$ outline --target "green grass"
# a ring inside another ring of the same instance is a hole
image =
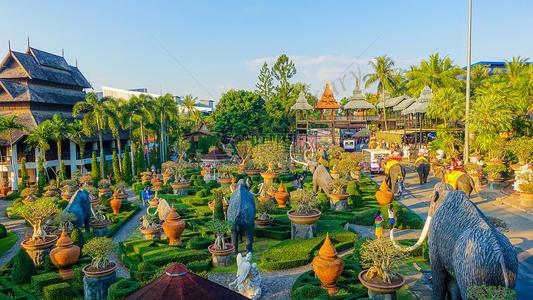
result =
[[[6,238],[0,239],[0,256],[2,255],[10,249],[16,243],[17,239],[17,235],[14,233],[10,231],[8,231]]]

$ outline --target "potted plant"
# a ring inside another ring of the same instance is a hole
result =
[[[515,191],[519,192],[520,194],[521,205],[528,208],[533,207],[533,170],[530,164],[525,164],[527,165],[522,166],[519,170],[515,172],[515,181],[513,185]]]
[[[91,185],[87,185],[83,186],[83,189],[89,193],[90,201],[92,207],[95,208],[95,206],[99,204],[99,200],[98,195],[99,193],[97,188]]]
[[[35,187],[28,187],[21,191],[20,196],[22,200],[23,198],[22,203],[25,204],[35,201],[37,199],[36,194],[35,196],[37,190],[36,189]]]
[[[64,180],[61,182],[62,186],[61,191],[61,198],[68,201],[74,194],[78,188],[78,184],[77,181],[71,179],[69,180]]]
[[[53,264],[59,269],[59,274],[64,280],[68,280],[74,278],[74,273],[71,266],[75,265],[79,258],[80,254],[80,247],[74,244],[69,235],[69,234],[64,226],[61,235],[56,244],[56,248],[52,249],[50,253],[50,259]]]
[[[117,194],[118,199],[127,199],[126,184],[122,181],[118,181],[120,182],[115,183],[114,187],[113,185],[114,190]]]
[[[344,179],[338,178],[340,179],[333,179],[329,184],[329,189],[330,191],[329,196],[333,204],[339,201],[342,201],[347,199],[349,195],[346,193],[345,189],[348,183],[348,181]]]
[[[500,182],[504,180],[504,175],[507,170],[507,167],[502,163],[490,163],[492,164],[487,164],[484,168],[484,172],[487,176],[487,180],[490,182]]]
[[[319,220],[321,213],[319,210],[313,208],[316,204],[316,199],[315,195],[311,192],[307,190],[303,189],[299,189],[290,193],[290,197],[291,203],[295,208],[287,212],[288,217],[292,223],[303,225],[308,225],[315,224]]]
[[[237,152],[240,158],[241,158],[239,166],[239,169],[243,174],[247,168],[247,163],[251,157],[252,156],[252,152],[253,146],[252,142],[248,140],[247,140],[239,142],[236,146]]]
[[[213,212],[214,210],[216,201],[218,200],[222,201],[224,213],[226,213],[229,205],[228,199],[231,194],[231,192],[226,188],[218,187],[220,188],[215,188],[210,191],[213,195],[213,200],[212,200],[208,202],[208,206]]]
[[[75,214],[65,211],[62,212],[56,216],[55,221],[55,222],[61,230],[66,232],[66,233],[70,234],[74,228],[75,225],[74,225],[77,220],[77,218]]]
[[[188,166],[187,162],[181,161],[173,165],[174,175],[174,180],[171,184],[171,188],[172,187],[175,194],[179,194],[181,190],[182,194],[186,188],[187,189],[190,185],[190,181],[189,181],[185,179],[186,170]]]
[[[111,223],[111,221],[106,218],[105,213],[106,207],[103,205],[96,205],[94,209],[94,217],[89,223],[89,225],[93,228],[93,232],[95,236],[105,236],[107,233],[107,228]]]
[[[91,175],[88,174],[80,177],[79,182],[82,187],[84,187],[92,185],[92,179]]]
[[[174,173],[174,165],[177,163],[173,161],[166,161],[168,162],[164,162],[161,167],[163,171],[162,175],[163,179],[163,184],[166,185],[168,184],[169,180],[173,177]]]
[[[165,233],[169,240],[169,245],[177,246],[182,244],[180,237],[185,228],[185,221],[181,219],[175,208],[172,206],[171,210],[167,216],[162,226]]]
[[[206,224],[209,229],[215,234],[215,239],[214,243],[208,246],[208,250],[212,255],[213,266],[226,266],[231,264],[231,255],[235,249],[234,245],[230,243],[226,242],[225,235],[230,231],[232,223],[228,221],[214,219],[210,221]]]
[[[268,141],[261,144],[255,146],[252,151],[252,155],[254,162],[258,164],[262,169],[267,171],[260,173],[264,180],[266,184],[271,184],[273,180],[278,176],[276,170],[285,167],[288,161],[288,157],[287,152],[283,144],[272,141]]]
[[[229,164],[225,164],[219,168],[218,182],[222,185],[226,186],[230,184],[233,176],[233,173],[237,170],[237,166]]]
[[[272,200],[268,200],[264,201],[260,200],[256,201],[256,211],[258,214],[260,216],[256,218],[255,221],[256,226],[261,228],[270,226],[273,222],[273,218],[269,215],[269,211],[273,208],[274,202],[273,204]]]
[[[26,220],[33,227],[33,233],[31,237],[22,241],[21,246],[30,256],[37,267],[43,266],[44,258],[48,253],[58,238],[56,235],[51,235],[47,234],[43,227],[44,223],[59,211],[52,198],[45,198],[26,203],[15,208],[17,214]]]
[[[245,174],[251,176],[258,175],[262,172],[261,171],[258,164],[251,160],[250,160],[246,162],[246,168],[244,172]]]
[[[379,239],[365,241],[361,247],[360,254],[360,260],[361,266],[366,269],[359,273],[358,277],[360,281],[369,291],[370,298],[379,297],[386,300],[385,296],[388,299],[395,299],[396,291],[404,285],[405,281],[402,275],[396,272],[398,265],[407,258],[407,254],[396,249],[388,238],[377,238]]]
[[[146,213],[142,218],[142,225],[140,228],[141,233],[143,234],[144,238],[148,240],[155,239],[160,239],[161,237],[161,227],[159,218],[157,212],[151,213],[150,212],[148,208],[146,212]]]
[[[98,196],[100,197],[105,194],[106,195],[110,196],[109,194],[113,191],[110,189],[111,183],[108,179],[101,179],[98,183],[98,188],[99,194]]]
[[[287,203],[289,199],[290,194],[286,191],[286,188],[282,181],[278,187],[277,191],[275,192],[274,197],[277,203],[279,208],[285,208]]]
[[[55,197],[58,195],[58,191],[55,180],[52,179],[49,184],[45,187],[45,191],[43,194],[44,197]]]
[[[92,259],[90,263],[82,268],[84,275],[84,299],[106,299],[108,288],[116,281],[116,264],[110,260],[111,255],[116,249],[116,244],[111,239],[102,237],[97,237],[88,241],[83,248],[83,253]]]
[[[522,166],[528,164],[532,160],[533,146],[533,139],[529,137],[520,137],[512,140],[509,144],[508,150],[510,150],[518,160],[518,163],[510,165],[514,171],[518,171]]]

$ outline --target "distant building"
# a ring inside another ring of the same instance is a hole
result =
[[[471,68],[472,67],[479,65],[485,66],[488,70],[489,75],[490,74],[494,74],[501,71],[505,71],[505,62],[503,61],[481,61],[471,64]],[[532,64],[533,62],[525,62],[525,64]],[[466,66],[462,68],[465,70],[468,68]]]

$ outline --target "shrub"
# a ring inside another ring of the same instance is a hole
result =
[[[2,224],[0,224],[0,239],[5,238],[7,235],[7,231],[6,227]]]
[[[148,262],[153,264],[157,266],[162,266],[171,262],[177,262],[186,264],[193,261],[201,260],[211,257],[210,253],[206,251],[196,250],[187,250],[176,248],[177,249],[161,248],[160,251],[155,251],[146,253],[142,255],[144,262]]]
[[[467,291],[469,299],[478,300],[511,300],[516,299],[516,292],[512,289],[501,286],[488,286],[483,285],[479,286],[473,286],[469,287]]]
[[[59,283],[63,281],[63,280],[59,274],[54,272],[46,272],[48,273],[44,273],[37,275],[31,277],[31,284],[35,286],[36,288],[41,289],[49,285]]]
[[[108,300],[118,300],[125,299],[125,297],[134,292],[138,289],[140,288],[140,284],[138,282],[131,280],[125,279],[121,279],[111,285],[108,290]]]
[[[69,284],[65,282],[60,283],[52,284],[44,287],[43,292],[43,299],[46,300],[67,300],[72,299],[77,297],[77,293],[73,290]]]
[[[111,203],[112,198],[107,196],[106,194],[102,194],[101,198],[100,196],[99,204],[102,205],[106,206],[110,206],[110,201]]]
[[[187,248],[192,249],[198,250],[202,250],[207,249],[208,246],[213,242],[211,239],[200,237],[193,237],[187,241]]]
[[[329,298],[327,293],[325,289],[320,287],[321,286],[316,286],[308,284],[306,284],[293,290],[291,294],[291,299],[327,299]]]
[[[80,247],[80,249],[82,249],[86,242],[82,232],[81,232],[80,228],[76,227],[72,230],[71,234],[71,238],[74,244]]]
[[[137,264],[137,270],[132,272],[132,277],[136,280],[140,282],[142,284],[144,284],[150,281],[153,277],[158,268],[154,265],[149,263],[142,262]]]
[[[194,261],[187,264],[186,265],[190,270],[196,273],[208,271],[211,269],[212,263],[212,259],[210,258],[205,259],[200,261]]]
[[[202,198],[206,196],[206,192],[203,188],[201,191],[200,189],[197,193],[196,191],[196,197],[198,198]]]
[[[328,210],[330,207],[330,201],[326,194],[322,192],[319,192],[317,196],[317,205],[319,209],[319,210],[324,211]]]
[[[19,249],[18,253],[15,256],[13,260],[13,270],[11,274],[11,281],[16,285],[25,284],[31,282],[31,277],[36,274],[37,274],[37,270],[31,258],[23,249]]]

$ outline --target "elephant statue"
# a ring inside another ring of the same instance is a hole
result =
[[[90,229],[89,223],[91,218],[94,214],[91,206],[90,199],[90,194],[86,191],[82,189],[78,189],[75,193],[71,198],[68,204],[65,209],[66,213],[67,212],[73,213],[77,217],[75,225],[79,227],[85,227],[85,231],[88,233]]]
[[[404,167],[397,161],[393,160],[389,160],[386,164],[385,168],[384,166],[385,172],[386,178],[385,178],[387,185],[392,192],[395,193],[396,184],[397,184],[399,176],[405,180],[405,176],[406,172]]]
[[[469,287],[481,285],[497,285],[514,288],[517,275],[518,263],[516,251],[508,239],[493,226],[475,204],[471,202],[463,191],[454,191],[447,183],[438,183],[435,187],[428,214],[422,233],[417,243],[410,247],[404,248],[396,243],[394,239],[394,228],[390,233],[390,237],[395,247],[403,251],[411,251],[420,246],[428,234],[429,255],[431,264],[433,291],[432,299],[467,299],[467,291]]]
[[[248,187],[242,178],[237,184],[235,190],[230,197],[227,213],[227,220],[232,221],[231,234],[231,241],[235,248],[235,253],[238,253],[238,244],[244,234],[246,235],[247,246],[246,247],[248,252],[253,252],[253,237],[255,222],[256,209],[254,199],[254,195],[250,192]]]
[[[325,194],[329,195],[329,188],[330,184],[333,179],[328,171],[325,166],[319,163],[315,160],[307,156],[308,149],[304,153],[304,162],[295,159],[292,155],[292,145],[291,143],[290,152],[290,156],[291,160],[297,163],[307,167],[313,175],[312,181],[313,185],[313,192],[318,193],[320,188]],[[308,148],[312,149],[311,145],[307,142]]]
[[[418,175],[420,185],[427,183],[427,179],[430,171],[430,163],[426,157],[422,156],[421,156],[416,159],[416,160],[414,164],[415,165],[415,169]]]
[[[451,186],[455,190],[459,190],[464,192],[469,199],[475,187],[475,181],[466,173],[462,171],[456,170],[450,171],[452,172],[447,172],[446,168],[443,167],[436,171],[435,177],[441,177],[443,182],[444,182]]]

